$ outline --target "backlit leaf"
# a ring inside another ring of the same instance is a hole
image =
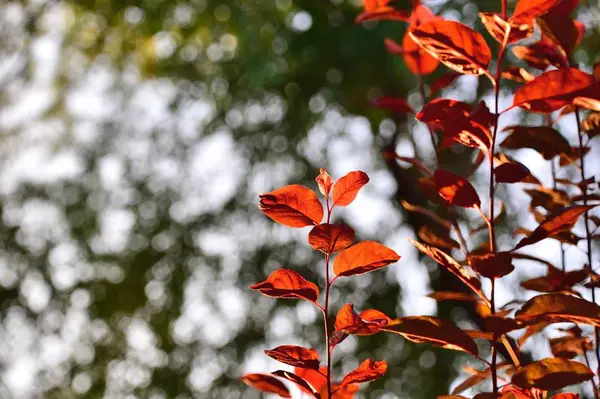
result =
[[[299,185],[290,185],[279,189],[260,195],[259,209],[268,216],[275,221],[290,227],[303,227],[317,224],[323,219],[323,208],[315,193],[306,187]]]
[[[467,208],[472,207],[480,207],[481,203],[478,194],[470,183],[465,179],[451,172],[441,169],[435,171],[434,177],[439,195],[451,204]]]
[[[574,49],[579,37],[579,31],[575,23],[569,16],[549,14],[535,19],[537,24],[541,31],[543,36],[543,40],[551,42],[566,59],[571,59]]]
[[[317,182],[319,189],[320,192],[326,197],[328,197],[332,184],[332,179],[325,169],[321,168],[320,170],[320,174],[316,177],[315,181]]]
[[[534,126],[515,125],[508,126],[503,130],[510,134],[500,145],[502,148],[511,149],[531,148],[541,154],[547,161],[562,153],[571,153],[571,148],[568,141],[563,137],[559,131],[551,127],[545,126]]]
[[[452,71],[446,73],[433,81],[433,82],[430,86],[430,90],[429,95],[434,95],[439,91],[446,88],[452,84],[458,77],[462,76],[462,74],[457,72]]]
[[[563,294],[555,293],[538,295],[532,298],[523,305],[515,314],[515,319],[529,323],[534,323],[542,321],[555,323],[560,322],[570,322],[588,324],[600,326],[600,306],[579,297]]]
[[[410,113],[414,114],[415,113],[411,106],[409,105],[407,101],[401,98],[391,97],[387,97],[379,97],[370,102],[375,106],[379,108],[384,108],[401,113]]]
[[[362,383],[371,381],[375,380],[379,378],[384,374],[387,369],[387,363],[384,361],[375,361],[368,359],[362,363],[354,370],[348,373],[343,379],[340,384],[340,387],[355,383]]]
[[[544,71],[550,66],[553,66],[557,68],[563,68],[568,67],[568,61],[566,57],[550,43],[546,41],[539,41],[526,45],[528,46],[514,46],[512,49],[513,54],[518,58],[523,60],[531,67]]]
[[[260,291],[264,295],[277,298],[296,298],[309,300],[316,303],[319,293],[318,287],[313,283],[305,279],[298,273],[292,270],[286,269],[278,269],[271,273],[271,275],[263,282],[250,286],[251,289]]]
[[[344,250],[338,254],[334,261],[333,266],[334,273],[338,276],[350,276],[364,273],[386,266],[399,260],[400,256],[391,249],[379,243],[371,241],[362,241]]]
[[[515,10],[511,19],[511,22],[517,24],[531,24],[534,18],[546,13],[558,4],[562,0],[519,0]]]
[[[321,399],[321,395],[311,384],[306,381],[301,377],[291,372],[282,370],[278,370],[272,373],[272,374],[281,378],[283,378],[295,383],[300,387],[312,394],[315,399]]]
[[[566,337],[561,337],[550,339],[549,342],[552,353],[554,357],[573,358],[578,355],[584,355],[587,350],[592,350],[592,345],[590,339],[586,337],[580,337],[564,336]]]
[[[489,33],[498,43],[504,43],[506,32],[510,27],[510,31],[506,43],[512,43],[530,36],[533,32],[533,25],[512,23],[503,19],[500,13],[484,12],[480,12],[479,17]]]
[[[369,178],[366,173],[359,171],[353,171],[340,178],[334,183],[332,195],[333,199],[333,206],[347,206],[355,199],[360,189],[369,182]]]
[[[592,379],[595,375],[587,366],[582,363],[566,359],[556,358],[547,358],[529,364],[518,369],[512,376],[511,382],[516,385],[525,388],[538,388],[544,390],[556,390],[570,385],[577,384]]]
[[[519,162],[507,162],[497,166],[494,170],[494,174],[495,178],[498,183],[514,183],[521,182],[527,179],[531,174],[530,170],[526,166]]]
[[[254,373],[255,374],[248,374],[242,377],[241,380],[248,385],[260,391],[265,392],[277,394],[284,398],[291,398],[291,394],[285,385],[280,381],[274,377],[270,375]]]
[[[388,327],[382,327],[382,331],[390,332],[402,335],[408,340],[419,343],[428,343],[448,349],[467,352],[476,356],[478,352],[476,343],[466,333],[449,321],[435,317],[423,316],[410,316],[398,318],[398,323]]]
[[[489,278],[500,278],[510,273],[514,270],[514,266],[512,264],[512,258],[510,254],[506,252],[500,252],[498,253],[488,253],[480,255],[474,254],[468,256],[468,263],[473,269],[483,276]]]
[[[418,232],[418,237],[423,241],[435,247],[447,249],[460,248],[459,243],[454,240],[450,237],[448,232],[441,229],[433,229],[427,225],[423,225]]]
[[[352,244],[354,240],[355,234],[354,230],[345,224],[319,224],[310,231],[308,238],[309,244],[316,250],[331,254],[343,250]]]
[[[319,355],[315,350],[293,345],[282,345],[270,350],[265,350],[265,353],[272,358],[283,363],[294,366],[304,368],[309,368],[318,370],[319,366]]]
[[[585,206],[583,205],[577,205],[562,209],[544,220],[529,236],[522,239],[515,248],[516,250],[525,246],[533,244],[564,231],[570,230],[574,225],[582,214],[589,210],[594,208],[598,204]]]
[[[437,291],[433,293],[426,296],[437,301],[455,300],[458,301],[476,301],[479,299],[471,295],[462,292],[442,291]]]
[[[572,103],[574,99],[586,89],[596,83],[593,76],[574,68],[563,68],[563,69],[548,71],[537,77],[532,81],[519,88],[515,94],[512,107],[518,106],[526,109],[532,112],[545,113],[550,113]]]
[[[466,74],[481,75],[487,71],[487,67],[491,59],[491,52],[484,39],[480,34],[468,26],[459,22],[451,21],[436,20],[421,25],[408,31],[414,41],[433,56],[450,68],[458,72]]]
[[[428,75],[434,72],[439,64],[438,59],[429,54],[429,53],[420,47],[407,32],[403,37],[402,46],[404,60],[408,69],[414,74],[420,76]]]
[[[355,312],[352,304],[345,304],[338,312],[335,321],[334,327],[336,332],[339,331],[346,334],[366,336],[375,334],[380,331],[380,328],[394,323],[394,321],[386,315],[376,310],[372,309],[364,311],[359,314]]]

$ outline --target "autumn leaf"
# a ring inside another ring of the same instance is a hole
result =
[[[574,99],[586,89],[596,83],[593,76],[574,68],[563,68],[563,69],[548,71],[537,77],[532,81],[519,88],[515,93],[512,108],[517,106],[528,110],[532,112],[545,113],[550,113],[572,103]]]
[[[395,252],[389,248],[376,242],[370,241],[362,241],[340,252],[335,259],[333,265],[333,269],[336,276],[349,276],[361,274],[386,266],[399,260],[400,256]]]
[[[334,327],[336,332],[342,332],[346,334],[366,336],[375,334],[380,331],[380,328],[394,323],[394,321],[386,315],[381,312],[374,309],[370,309],[357,314],[354,310],[353,305],[349,303],[340,308],[336,317]]]
[[[244,383],[260,391],[265,392],[277,394],[284,398],[291,398],[291,394],[287,388],[282,382],[270,375],[254,373],[255,374],[250,374],[244,375],[241,379]]]
[[[354,240],[355,234],[354,230],[345,224],[319,224],[310,231],[308,238],[309,243],[314,249],[330,254],[343,250],[352,244]]]
[[[384,108],[389,109],[396,112],[403,113],[410,113],[414,114],[416,112],[412,108],[407,101],[401,98],[392,97],[388,97],[384,96],[385,97],[379,97],[372,100],[371,103],[375,106],[379,108]]]
[[[515,248],[515,250],[538,242],[546,238],[551,237],[561,232],[569,230],[574,226],[578,219],[582,214],[598,205],[577,205],[565,208],[553,214],[544,220],[529,236],[522,239]]]
[[[410,316],[399,318],[396,323],[388,327],[382,327],[381,330],[402,335],[409,340],[418,343],[429,343],[447,349],[466,352],[476,356],[478,352],[477,345],[466,333],[449,321],[435,317],[423,316]]]
[[[445,291],[437,291],[433,293],[426,296],[437,301],[444,301],[448,300],[463,301],[473,302],[478,300],[477,298],[469,294],[461,292]]]
[[[320,171],[319,175],[317,176],[315,180],[318,184],[319,190],[325,197],[328,197],[332,184],[332,179],[325,169],[321,168]]]
[[[533,80],[535,77],[529,73],[526,69],[515,66],[509,66],[501,72],[501,78],[510,80],[515,81],[521,83],[526,83]]]
[[[297,375],[292,372],[283,370],[279,370],[272,372],[273,375],[285,379],[294,383],[312,395],[316,399],[321,399],[321,395],[317,389],[308,382],[301,377]]]
[[[519,387],[528,388],[538,388],[544,390],[556,390],[570,385],[577,384],[592,379],[595,375],[587,366],[582,363],[566,359],[556,358],[547,358],[529,364],[518,369],[512,376],[511,382]]]
[[[313,349],[307,349],[299,346],[291,345],[282,345],[270,350],[265,350],[265,353],[272,358],[280,362],[297,367],[314,369],[318,371],[320,362],[318,353]]]
[[[413,74],[420,76],[428,75],[434,72],[437,68],[439,64],[439,60],[431,55],[417,44],[407,31],[403,37],[402,46],[402,54],[407,67]]]
[[[567,60],[571,59],[575,47],[579,37],[579,31],[575,23],[570,17],[563,15],[555,15],[552,13],[536,18],[535,20],[542,33],[543,40],[550,42]]]
[[[512,23],[503,19],[500,13],[484,12],[480,12],[479,17],[489,33],[498,43],[504,43],[506,32],[510,29],[506,43],[506,44],[513,43],[528,37],[533,33],[533,26],[524,24],[522,25]]]
[[[369,182],[369,178],[366,173],[359,171],[354,171],[347,174],[335,182],[333,186],[333,193],[332,191],[333,203],[332,208],[335,206],[347,206],[355,199],[360,189]]]
[[[491,315],[484,318],[483,321],[485,331],[494,333],[496,336],[500,336],[509,332],[527,327],[520,322],[520,321],[510,318],[503,317],[495,315]]]
[[[423,241],[430,245],[440,248],[449,249],[460,248],[459,243],[452,239],[447,231],[440,229],[434,229],[427,225],[423,225],[418,232],[418,237]]]
[[[260,195],[259,209],[273,220],[287,226],[298,228],[317,224],[323,219],[323,208],[315,193],[306,187],[299,185],[291,185]]]
[[[301,378],[317,390],[323,399],[327,399],[327,380],[325,376],[327,375],[327,367],[322,366],[318,371],[310,369],[295,368],[294,373]],[[357,384],[352,384],[341,387],[337,383],[333,383],[331,387],[335,393],[332,396],[333,399],[354,399],[354,394],[358,391],[359,385]],[[301,387],[302,390],[310,394],[313,393],[305,388]]]
[[[416,43],[448,67],[458,72],[465,74],[481,75],[487,72],[487,67],[491,59],[491,52],[484,39],[480,34],[471,28],[459,22],[452,21],[436,20],[421,25],[415,28],[409,30],[409,34]]]
[[[470,183],[465,179],[451,172],[441,169],[435,170],[434,177],[439,195],[452,205],[455,205],[468,208],[473,207],[480,207],[481,203],[478,194]]]
[[[456,79],[463,75],[457,72],[452,71],[444,74],[438,78],[433,81],[430,86],[429,95],[431,96],[435,94],[439,91],[446,88],[452,84]]]
[[[379,378],[384,374],[387,369],[387,363],[384,361],[374,361],[370,359],[367,359],[354,370],[348,373],[342,380],[340,384],[340,387],[355,383],[362,383],[371,381],[375,380]]]
[[[518,58],[524,61],[531,67],[544,71],[550,66],[553,66],[557,68],[565,68],[569,66],[567,58],[556,49],[557,48],[547,41],[539,41],[526,45],[528,46],[514,46],[512,49],[513,54]]]
[[[409,240],[417,249],[437,262],[447,270],[456,276],[475,292],[479,296],[483,299],[485,298],[480,290],[481,286],[480,282],[476,277],[472,276],[455,260],[447,254],[436,248],[413,240]]]
[[[516,8],[510,21],[514,24],[531,24],[534,18],[546,13],[558,4],[562,0],[518,0]]]
[[[318,287],[313,283],[305,279],[298,273],[292,270],[286,269],[278,269],[273,272],[266,280],[260,283],[250,286],[250,289],[257,290],[266,296],[278,298],[296,298],[309,300],[316,303],[319,293]]]
[[[600,306],[579,297],[564,294],[554,293],[537,295],[528,301],[515,313],[515,319],[524,322],[531,324],[543,321],[555,323],[560,322],[570,322],[587,324],[600,326]]]
[[[535,126],[513,125],[505,127],[504,131],[509,133],[509,136],[499,145],[503,148],[510,149],[516,149],[529,148],[534,150],[541,154],[547,161],[562,153],[571,153],[571,148],[569,143],[559,131],[551,127],[545,126]]]
[[[360,13],[355,19],[355,23],[360,23],[369,21],[388,20],[406,22],[409,17],[409,13],[403,10],[398,10],[391,7],[380,7],[372,11]]]
[[[494,170],[494,175],[497,183],[514,183],[521,182],[527,179],[527,177],[531,176],[531,172],[526,166],[519,162],[507,162],[497,166]]]
[[[573,358],[578,355],[584,355],[587,350],[591,350],[593,347],[589,338],[585,337],[581,337],[565,336],[566,337],[561,337],[550,339],[549,342],[552,353],[554,357],[569,358]]]
[[[514,266],[512,264],[512,258],[509,252],[499,252],[498,253],[474,254],[468,255],[468,263],[474,270],[483,276],[491,279],[494,278],[500,278],[510,273],[514,270]]]

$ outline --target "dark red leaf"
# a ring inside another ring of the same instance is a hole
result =
[[[308,300],[312,302],[316,302],[319,294],[319,291],[317,286],[303,277],[298,273],[292,270],[286,269],[277,269],[266,280],[260,283],[250,286],[251,289],[260,291],[264,295],[271,297],[282,298],[296,298]]]
[[[525,388],[536,388],[544,390],[556,390],[570,385],[577,384],[592,379],[595,375],[586,365],[572,360],[556,358],[547,358],[529,364],[520,368],[513,374],[511,382],[516,385]]]
[[[373,105],[379,108],[385,108],[394,111],[402,113],[410,113],[414,114],[415,113],[411,106],[410,106],[406,100],[400,98],[390,97],[380,97],[371,101]]]
[[[525,303],[515,314],[515,319],[530,324],[540,322],[549,322],[553,323],[564,322],[569,322],[587,324],[596,326],[600,326],[600,307],[596,304],[575,296],[557,293],[537,295]]]
[[[571,148],[568,141],[563,137],[559,131],[551,127],[545,126],[508,126],[503,130],[510,134],[499,146],[508,149],[515,149],[530,148],[541,154],[547,161],[562,153],[571,153]]]
[[[479,255],[469,255],[468,260],[470,266],[477,272],[483,276],[489,278],[500,278],[510,273],[514,270],[514,266],[512,264],[512,258],[509,252],[500,252],[498,253],[490,253]]]
[[[527,179],[531,174],[529,169],[524,165],[518,162],[508,162],[500,165],[495,168],[494,171],[495,178],[498,183],[514,183],[521,182]]]
[[[470,183],[465,179],[451,172],[441,169],[435,171],[434,177],[439,195],[451,204],[467,208],[474,207],[480,207],[481,203],[478,194]]]

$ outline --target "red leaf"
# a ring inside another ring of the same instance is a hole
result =
[[[319,224],[310,231],[308,238],[309,243],[314,249],[330,254],[341,251],[351,245],[354,241],[355,233],[353,229],[344,224]]]
[[[347,206],[355,199],[360,189],[369,182],[369,178],[366,173],[359,171],[355,171],[347,173],[348,174],[337,180],[333,186],[333,203],[332,208],[335,206]]]
[[[448,72],[443,75],[433,81],[433,82],[430,86],[430,95],[433,95],[439,91],[446,88],[455,81],[459,77],[463,74],[456,72]]]
[[[360,23],[368,21],[377,20],[389,20],[406,22],[408,20],[409,16],[407,12],[402,10],[397,10],[390,7],[382,7],[371,11],[362,13],[355,18],[355,23]]]
[[[568,61],[565,56],[560,53],[549,41],[539,41],[525,46],[514,46],[512,49],[513,53],[516,57],[525,61],[530,66],[544,71],[549,66],[553,66],[557,68],[563,68],[568,67]]]
[[[491,59],[491,52],[485,41],[481,35],[470,27],[459,22],[439,20],[435,20],[421,25],[415,28],[409,30],[410,37],[421,47],[443,63],[448,67],[460,73],[478,75],[482,74],[487,72],[487,67]]]
[[[283,363],[297,367],[319,370],[319,354],[313,349],[307,349],[299,346],[291,345],[282,345],[270,350],[265,350],[266,354],[274,359]]]
[[[380,331],[380,328],[392,324],[394,321],[386,315],[374,309],[370,309],[357,314],[354,310],[353,305],[349,303],[340,308],[334,324],[336,332],[339,331],[347,334],[364,336],[373,335]]]
[[[580,399],[580,398],[579,394],[573,393],[561,393],[556,395],[555,395],[550,399]]]
[[[373,105],[379,108],[386,108],[396,112],[405,113],[415,113],[411,106],[410,106],[406,100],[400,98],[390,97],[380,97],[371,101]]]
[[[501,252],[497,253],[489,253],[481,255],[469,255],[468,260],[470,266],[481,275],[488,278],[500,278],[510,273],[514,270],[514,266],[512,264],[512,258],[510,254],[506,252]]]
[[[498,166],[494,169],[494,173],[497,183],[514,183],[521,182],[527,179],[531,174],[529,169],[524,165],[518,162],[507,162]]]
[[[402,335],[408,340],[419,343],[428,343],[448,349],[452,350],[463,351],[477,356],[478,351],[476,343],[466,333],[449,321],[435,317],[421,316],[410,316],[408,317],[402,317],[397,320],[398,322],[388,327],[382,327],[381,330]]]
[[[384,361],[374,361],[370,359],[367,359],[357,368],[346,375],[340,383],[340,387],[355,383],[362,383],[371,381],[375,380],[379,378],[384,374],[387,369],[387,363]]]
[[[564,322],[568,322],[588,324],[596,326],[600,326],[600,306],[594,303],[575,296],[557,293],[537,295],[528,301],[515,313],[515,319],[530,324],[541,322],[548,322],[553,323]]]
[[[452,205],[455,205],[468,208],[473,207],[480,207],[481,202],[473,186],[465,179],[451,172],[441,169],[435,171],[434,176],[439,195]]]
[[[531,24],[534,18],[546,13],[558,4],[562,0],[519,0],[511,20],[512,23],[517,24]]]
[[[565,68],[546,72],[518,89],[515,94],[512,107],[518,106],[529,110],[533,112],[546,113],[552,112],[572,103],[575,98],[591,86],[595,85],[595,80],[593,76],[574,68]]]
[[[579,362],[566,359],[554,358],[547,358],[529,364],[518,369],[512,376],[511,382],[516,385],[525,388],[536,388],[544,390],[556,390],[570,385],[577,384],[592,379],[595,375],[587,366]]]
[[[545,126],[508,126],[503,130],[510,134],[499,146],[508,149],[515,149],[530,148],[541,154],[547,161],[562,153],[571,153],[571,148],[569,143],[559,131],[551,127]]]
[[[575,23],[569,16],[549,14],[535,19],[542,33],[543,41],[551,42],[559,52],[562,55],[568,60],[571,59],[573,52],[579,37],[579,31]]]
[[[277,298],[296,298],[309,300],[316,303],[319,293],[318,287],[313,283],[305,279],[298,273],[292,270],[286,269],[277,269],[266,280],[260,283],[250,286],[251,289],[260,291],[264,295]]]
[[[482,22],[492,37],[499,43],[503,43],[507,30],[510,28],[507,44],[515,42],[530,36],[533,32],[533,25],[521,25],[509,22],[502,18],[501,14],[488,12],[480,12],[479,15]]]
[[[598,205],[589,205],[588,206],[578,205],[565,208],[553,215],[545,219],[529,236],[522,239],[515,248],[515,250],[538,242],[546,238],[551,237],[561,232],[571,229],[582,214]]]
[[[278,370],[272,373],[272,374],[276,376],[280,377],[295,383],[297,385],[312,395],[316,399],[321,399],[321,396],[318,390],[308,382],[301,377],[291,372],[282,370]]]
[[[316,177],[315,181],[317,182],[319,189],[320,192],[326,197],[328,197],[332,184],[332,180],[330,176],[325,169],[321,168],[320,170],[320,174]]]
[[[260,391],[278,394],[282,397],[287,398],[291,398],[291,395],[289,391],[283,383],[277,379],[269,375],[256,373],[254,374],[248,374],[242,377],[241,380],[248,385]]]
[[[338,276],[349,276],[361,274],[386,266],[399,260],[400,256],[391,249],[379,243],[371,241],[363,241],[342,251],[335,259],[333,265],[334,273]]]
[[[384,44],[388,52],[392,54],[398,55],[402,55],[404,54],[404,50],[400,44],[399,44],[395,41],[389,38],[385,38],[384,40]]]
[[[403,36],[402,51],[407,68],[413,73],[419,76],[429,75],[434,72],[439,64],[438,60],[420,47],[411,37],[408,32]]]
[[[259,209],[268,216],[275,221],[290,227],[303,227],[317,224],[323,219],[323,208],[315,193],[306,187],[299,185],[290,185],[279,189],[260,195]]]

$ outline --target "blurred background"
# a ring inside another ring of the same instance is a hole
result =
[[[340,282],[332,293],[333,309],[352,301],[359,310],[374,307],[390,315],[439,314],[471,327],[467,311],[424,297],[435,288],[450,289],[457,283],[429,263],[423,265],[407,240],[425,221],[400,209],[399,200],[423,201],[414,182],[419,173],[381,157],[384,149],[432,160],[428,132],[409,118],[371,107],[368,100],[383,95],[407,98],[417,110],[421,105],[417,79],[407,70],[401,58],[385,52],[384,37],[401,41],[406,25],[396,22],[353,23],[362,8],[359,0],[60,0],[0,1],[0,398],[256,398],[263,397],[237,380],[243,373],[272,371],[280,367],[262,352],[284,343],[322,348],[322,319],[308,302],[269,299],[247,288],[280,267],[292,268],[322,284],[323,260],[306,242],[308,229],[291,229],[277,225],[257,211],[258,194],[295,182],[316,189],[314,178],[322,166],[335,178],[360,168],[372,178],[353,205],[335,216],[357,230],[357,239],[380,240],[403,256],[398,264],[377,272]],[[465,357],[382,334],[373,337],[349,338],[339,347],[334,370],[339,377],[369,356],[390,364],[386,377],[363,388],[358,398],[433,398],[454,386]],[[481,28],[476,12],[499,9],[499,1],[434,1],[424,1],[436,13]],[[580,7],[579,16],[588,29],[576,59],[590,65],[600,47],[598,3],[592,0]],[[491,88],[473,78],[463,76],[444,95],[471,101]],[[440,160],[454,169],[468,168],[470,152],[456,147]],[[398,1],[397,8],[410,9],[410,1]],[[434,77],[448,71],[441,65]]]

